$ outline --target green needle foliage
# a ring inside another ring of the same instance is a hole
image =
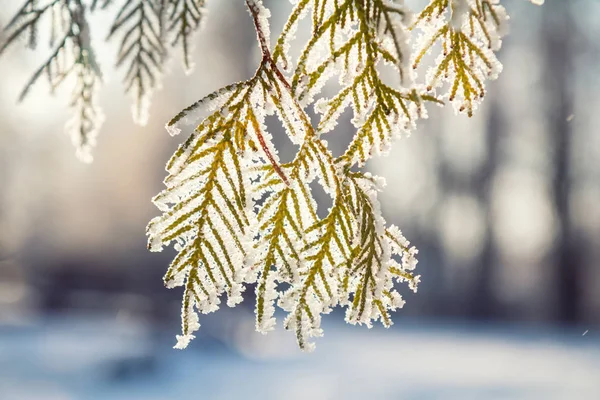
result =
[[[442,86],[445,81],[450,84],[446,96],[458,112],[466,112],[470,117],[485,94],[485,80],[496,79],[503,68],[494,54],[501,48],[501,37],[505,34],[508,17],[498,0],[433,0],[418,16],[412,27],[420,29],[424,32],[418,43],[416,56],[413,62],[413,68],[417,69],[425,56],[438,41],[442,48],[442,53],[437,57],[434,68],[430,69],[427,75],[427,90],[431,91],[435,87]]]
[[[401,281],[416,292],[420,277],[414,274],[417,252],[397,227],[388,225],[382,215],[377,195],[385,185],[384,180],[363,171],[364,164],[376,154],[385,154],[395,138],[410,135],[419,119],[427,117],[426,105],[452,103],[456,111],[472,115],[485,93],[486,80],[495,79],[502,68],[495,55],[500,48],[508,17],[499,0],[431,0],[415,17],[401,0],[292,0],[294,7],[273,49],[270,44],[269,13],[260,0],[244,0],[255,26],[262,59],[254,75],[248,80],[228,85],[184,109],[165,125],[171,136],[186,131],[189,135],[167,164],[166,188],[152,200],[163,214],[150,221],[147,230],[149,250],[159,251],[173,243],[177,253],[164,278],[167,288],[183,286],[182,331],[175,348],[186,348],[200,326],[198,315],[217,311],[224,293],[231,308],[241,302],[247,284],[256,285],[256,329],[263,334],[275,328],[275,307],[285,311],[284,327],[294,332],[300,349],[312,351],[315,337],[322,336],[321,317],[338,305],[346,308],[346,322],[371,326],[377,319],[388,328],[392,323],[391,312],[405,305],[394,284]],[[34,46],[39,19],[51,12],[61,17],[56,25],[62,36],[51,59],[34,76],[22,95],[45,72],[53,89],[72,71],[77,78],[73,100],[77,144],[87,155],[100,114],[92,99],[101,77],[90,44],[86,17],[91,11],[121,3],[108,36],[120,41],[117,65],[126,65],[125,87],[134,97],[134,118],[143,124],[150,95],[158,86],[168,47],[182,47],[185,69],[191,68],[190,37],[202,20],[204,0],[45,1],[29,0],[5,29],[8,39],[0,51],[22,36],[30,47]],[[344,153],[334,158],[322,136],[333,131],[343,111],[351,107],[354,136]],[[290,163],[281,163],[264,120],[275,114],[298,151]],[[319,184],[331,198],[331,208],[320,218],[310,184]],[[296,44],[295,33],[304,18],[309,18],[311,34],[305,44]],[[321,93],[323,86],[336,77],[338,90],[328,98]],[[314,125],[306,112],[313,105],[318,117]],[[288,54],[295,45],[303,46],[297,58]],[[424,75],[429,53],[438,53]]]
[[[74,76],[77,80],[73,90],[71,106],[74,118],[66,124],[77,150],[78,156],[85,161],[91,161],[91,149],[95,143],[95,136],[104,117],[96,105],[96,94],[101,78],[101,73],[91,46],[86,7],[81,0],[65,1],[55,0],[43,3],[37,0],[27,0],[23,6],[4,28],[7,38],[0,46],[0,55],[20,37],[24,37],[29,48],[33,49],[37,47],[38,30],[42,19],[47,18],[50,22],[49,44],[52,50],[51,55],[33,74],[20,95],[19,100],[23,100],[28,94],[31,88],[44,74],[52,92],[70,76]]]
[[[169,6],[167,21],[167,29],[171,37],[171,46],[180,46],[182,50],[183,63],[186,73],[191,73],[194,66],[191,60],[192,44],[190,41],[192,35],[199,27],[203,18],[203,12],[205,5],[205,0],[168,0]],[[163,2],[167,2],[167,0],[160,0]]]
[[[114,12],[114,20],[106,40],[119,41],[116,67],[125,67],[124,88],[133,98],[132,114],[135,122],[141,125],[146,125],[152,93],[160,87],[160,80],[168,49],[178,47],[182,49],[183,64],[186,72],[191,72],[193,65],[191,61],[191,41],[193,33],[198,30],[203,19],[204,0],[27,0],[3,29],[6,39],[0,43],[0,57],[7,48],[23,39],[27,48],[36,49],[40,29],[48,32],[51,54],[46,62],[37,70],[26,84],[19,100],[24,100],[31,88],[43,75],[47,77],[51,93],[66,82],[73,88],[73,99],[71,105],[73,117],[66,127],[72,137],[78,157],[85,162],[92,161],[92,150],[95,144],[96,136],[105,117],[95,103],[102,80],[102,75],[91,45],[92,34],[89,28],[88,21],[94,13],[102,10]]]
[[[164,43],[163,21],[164,17],[166,2],[162,0],[130,0],[125,3],[118,13],[108,35],[108,40],[119,34],[121,37],[117,59],[117,67],[127,64],[127,70],[124,80],[125,90],[132,93],[134,99],[133,114],[135,122],[145,126],[147,119],[147,114],[151,93],[159,84],[159,75],[162,69],[166,54]]]

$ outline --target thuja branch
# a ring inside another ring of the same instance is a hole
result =
[[[274,328],[276,305],[287,313],[283,326],[295,332],[300,349],[313,350],[312,338],[322,335],[321,318],[337,306],[345,306],[347,323],[370,325],[378,319],[386,328],[392,324],[391,312],[405,305],[394,285],[400,281],[416,292],[419,276],[414,273],[417,251],[395,226],[388,226],[381,213],[378,196],[385,182],[361,169],[374,155],[387,153],[394,139],[412,134],[419,120],[427,117],[427,103],[452,103],[457,111],[472,116],[485,94],[486,81],[497,78],[501,68],[495,53],[500,49],[508,18],[500,0],[430,0],[413,21],[411,11],[400,0],[297,0],[272,52],[270,44],[269,12],[260,0],[244,0],[255,29],[261,60],[253,76],[209,94],[177,114],[165,127],[173,136],[185,130],[188,135],[167,164],[166,188],[152,200],[163,214],[150,221],[147,230],[149,248],[156,252],[173,243],[177,253],[165,275],[166,287],[183,286],[182,331],[175,347],[186,348],[199,326],[198,313],[216,312],[224,294],[230,307],[240,303],[247,284],[256,284],[256,329],[264,333]],[[41,20],[51,20],[50,58],[33,74],[21,97],[46,73],[52,91],[72,76],[76,80],[71,104],[74,116],[70,126],[79,155],[88,160],[102,116],[94,101],[102,78],[91,45],[88,19],[94,10],[111,10],[112,0],[28,0],[4,29],[8,40],[0,45],[0,55],[22,36],[29,48],[35,46]],[[117,66],[127,65],[124,88],[134,96],[134,121],[144,124],[152,92],[160,87],[160,78],[169,47],[182,47],[185,71],[191,69],[191,36],[203,19],[204,0],[127,0],[117,10],[108,37],[119,40]],[[333,131],[346,108],[351,108],[353,137],[345,153],[334,158],[322,136]],[[298,150],[292,162],[281,164],[265,120],[275,114]],[[311,33],[296,61],[288,54],[302,19],[310,18]],[[333,203],[323,218],[318,215],[313,186],[320,185]],[[425,74],[421,74],[426,56],[440,48],[436,60]],[[336,77],[339,89],[326,98],[321,89]],[[394,69],[397,82],[389,81],[381,72],[383,65]],[[317,115],[315,127],[306,113],[313,105]]]
[[[311,350],[314,346],[310,339],[320,335],[321,316],[337,305],[348,305],[347,322],[369,324],[380,318],[386,327],[391,324],[389,312],[405,304],[393,287],[394,276],[405,280],[416,263],[413,250],[395,227],[387,229],[376,196],[379,179],[367,175],[349,172],[351,164],[337,162],[313,126],[295,92],[273,58],[269,45],[268,13],[260,1],[247,0],[246,4],[253,20],[262,57],[255,75],[249,80],[225,87],[186,108],[166,125],[173,135],[190,125],[196,127],[168,164],[167,189],[154,200],[165,214],[153,220],[148,228],[150,249],[158,250],[176,240],[179,252],[166,277],[169,286],[185,285],[182,318],[183,334],[179,336],[177,347],[185,347],[193,337],[193,331],[199,327],[196,312],[212,312],[219,306],[218,296],[242,285],[256,282],[256,328],[265,333],[275,327],[274,313],[276,304],[288,313],[283,326],[295,332],[300,349]],[[251,196],[246,203],[218,205],[220,200],[226,203],[227,191],[212,196],[208,191],[218,185],[211,180],[221,172],[212,173],[216,160],[229,155],[214,150],[225,139],[238,156],[234,173],[244,191]],[[241,220],[240,214],[246,215],[249,223],[237,249],[227,247],[227,239],[236,233],[229,228],[227,237],[220,233],[222,253],[216,252],[211,257],[201,256],[206,243],[216,239],[216,233],[203,227],[211,214],[203,212],[210,202],[216,203],[223,220]],[[272,112],[278,115],[292,141],[300,146],[292,163],[280,165],[263,124],[264,117]],[[323,219],[316,214],[316,203],[309,184],[315,180],[332,198],[333,206]],[[237,281],[218,278],[217,268],[236,271]],[[389,229],[396,234],[394,238],[408,246],[394,252],[388,234]],[[290,286],[281,293],[276,289],[280,282]],[[228,294],[228,303],[235,304],[239,299]],[[418,101],[407,93],[405,101]],[[393,259],[398,254],[403,255],[401,260]]]
[[[32,75],[25,85],[18,100],[23,100],[42,76],[46,75],[51,93],[68,81],[75,81],[71,106],[73,117],[66,125],[76,147],[76,153],[83,161],[92,161],[91,151],[95,143],[95,137],[102,124],[103,115],[96,102],[101,84],[101,71],[95,59],[91,39],[95,32],[91,32],[89,23],[93,14],[101,11],[114,12],[114,20],[106,40],[120,39],[116,67],[127,64],[124,80],[125,91],[132,94],[134,101],[132,111],[134,122],[143,125],[147,122],[148,110],[153,92],[160,87],[160,81],[168,47],[182,47],[185,70],[189,72],[192,68],[190,43],[192,35],[199,28],[203,18],[204,0],[132,0],[122,1],[120,7],[113,7],[117,2],[109,0],[25,0],[24,4],[3,28],[5,40],[0,43],[0,57],[12,45],[24,38],[26,47],[33,49],[38,47],[40,29],[49,24],[50,30],[43,36],[48,38],[50,53],[46,61]]]
[[[179,253],[165,277],[168,287],[184,285],[182,328],[176,347],[185,348],[199,327],[197,314],[216,311],[221,293],[227,293],[229,306],[238,303],[246,284],[256,283],[256,330],[265,333],[274,329],[276,305],[287,312],[283,327],[294,332],[301,350],[313,350],[312,338],[322,335],[321,317],[337,305],[347,307],[346,322],[369,325],[379,319],[386,328],[392,324],[390,312],[405,305],[394,285],[401,281],[416,291],[420,277],[414,274],[417,251],[395,226],[387,226],[381,212],[377,195],[384,185],[383,180],[359,170],[375,153],[385,153],[394,137],[410,134],[419,119],[426,117],[426,102],[443,103],[435,93],[426,93],[410,63],[418,65],[434,43],[450,31],[461,43],[448,45],[429,89],[435,90],[435,78],[453,81],[449,101],[456,102],[461,93],[469,109],[474,109],[471,87],[481,88],[480,67],[471,65],[488,52],[493,30],[482,22],[493,10],[492,19],[500,18],[502,8],[495,1],[463,0],[483,11],[476,15],[472,7],[460,8],[455,0],[433,0],[410,28],[409,11],[398,2],[387,0],[298,0],[272,54],[269,44],[268,12],[260,0],[245,0],[254,24],[262,57],[254,77],[226,87],[187,107],[166,125],[172,135],[191,125],[194,129],[169,162],[167,188],[154,201],[164,214],[151,222],[148,228],[150,249],[159,250],[174,240]],[[321,136],[334,128],[343,110],[351,105],[353,112],[354,137],[345,154],[335,159]],[[299,147],[292,162],[280,164],[264,123],[265,116],[277,114],[291,140]],[[300,20],[311,14],[312,33],[294,68],[288,53]],[[438,20],[435,30],[414,60],[409,45],[412,31],[421,26],[429,12]],[[317,182],[333,200],[327,215],[320,219],[310,184]],[[339,77],[340,89],[332,98],[324,98],[319,91],[334,75]],[[386,83],[379,70],[384,63],[398,70],[399,86]],[[316,130],[306,114],[306,107],[313,103],[320,116]],[[288,285],[283,291],[277,289],[281,283]],[[448,75],[457,70],[456,80]],[[464,19],[468,27],[458,25]],[[294,71],[290,79],[284,74]]]

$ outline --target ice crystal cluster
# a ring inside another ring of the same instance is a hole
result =
[[[293,9],[280,35],[272,45],[268,11],[260,0],[244,0],[253,21],[262,58],[252,78],[225,87],[188,106],[166,124],[170,135],[188,134],[167,165],[166,189],[152,199],[163,214],[150,221],[147,230],[150,251],[159,251],[173,243],[177,253],[164,278],[167,288],[183,286],[182,329],[175,347],[186,348],[199,326],[199,315],[217,311],[223,299],[232,307],[241,302],[246,288],[255,287],[256,330],[265,333],[275,328],[275,307],[284,310],[283,327],[294,332],[300,349],[312,351],[315,337],[322,336],[321,317],[337,306],[345,307],[347,323],[371,325],[378,320],[387,327],[392,324],[390,313],[405,304],[394,284],[402,282],[415,292],[420,278],[414,273],[417,251],[395,226],[386,224],[377,197],[385,181],[364,171],[364,164],[376,154],[385,154],[394,139],[411,134],[420,118],[427,118],[427,105],[451,103],[457,112],[472,115],[485,95],[486,82],[497,77],[502,68],[496,56],[507,29],[508,16],[500,0],[432,0],[416,14],[401,0],[292,0]],[[159,76],[170,44],[184,48],[184,65],[190,69],[190,36],[201,20],[204,0],[123,0],[108,38],[119,37],[118,65],[128,65],[124,85],[134,98],[134,118],[144,123],[150,93],[159,86]],[[53,89],[73,70],[78,75],[73,104],[76,116],[72,125],[80,152],[87,154],[101,114],[93,104],[93,94],[101,76],[92,52],[85,16],[99,5],[104,9],[117,1],[29,0],[9,24],[7,45],[25,34],[33,46],[38,20],[52,10],[54,30],[63,32],[54,57],[36,73],[24,92],[45,72]],[[326,140],[347,108],[352,112],[353,139],[342,155],[333,156]],[[298,151],[291,162],[281,163],[265,121],[275,114]],[[320,218],[310,184],[319,184],[332,200],[326,215]],[[303,19],[307,19],[312,33],[304,44],[294,37]],[[337,92],[327,98],[322,92],[325,83],[337,79]],[[290,56],[290,48],[302,48],[297,57]],[[306,112],[312,107],[317,116],[313,122]]]

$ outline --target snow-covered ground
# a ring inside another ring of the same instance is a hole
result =
[[[112,400],[223,399],[401,399],[480,400],[491,399],[600,400],[600,337],[594,332],[555,333],[538,330],[503,330],[499,329],[417,324],[399,321],[391,330],[361,328],[341,325],[325,326],[326,336],[317,341],[317,351],[308,355],[296,351],[293,335],[280,329],[265,337],[253,332],[252,318],[241,318],[209,336],[200,337],[185,351],[172,350],[173,338],[166,338],[135,323],[112,319],[65,319],[48,320],[29,326],[0,326],[0,400],[37,400],[108,399]]]

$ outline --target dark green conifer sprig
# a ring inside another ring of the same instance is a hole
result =
[[[182,58],[185,71],[190,74],[193,69],[194,65],[191,59],[192,45],[191,41],[192,35],[200,26],[202,22],[204,13],[205,0],[164,0],[168,2],[168,30],[171,34],[171,46],[180,46],[182,51]]]
[[[107,40],[118,34],[122,35],[119,47],[116,67],[127,65],[127,71],[124,78],[125,90],[133,95],[134,99],[133,110],[133,118],[138,124],[145,125],[147,121],[150,96],[160,83],[160,76],[163,70],[163,65],[166,58],[166,50],[164,46],[164,25],[166,0],[128,0],[119,11],[112,25]]]
[[[22,101],[41,76],[46,75],[52,92],[68,78],[81,79],[85,76],[86,82],[75,82],[74,96],[81,95],[79,99],[72,101],[74,117],[67,125],[80,158],[91,162],[91,151],[95,141],[95,137],[103,121],[102,114],[96,103],[97,93],[101,85],[101,74],[91,43],[92,34],[89,27],[90,14],[98,9],[111,10],[111,6],[115,6],[115,18],[106,39],[112,39],[118,36],[120,40],[117,57],[117,67],[126,65],[124,80],[125,91],[132,94],[134,102],[132,109],[134,121],[139,124],[146,124],[152,93],[160,87],[160,80],[169,47],[182,47],[184,69],[191,72],[191,38],[201,25],[205,0],[25,0],[24,4],[3,29],[6,39],[0,43],[0,57],[8,47],[24,38],[27,48],[36,48],[40,29],[48,25],[51,53],[46,62],[37,70],[26,84],[20,96]],[[81,110],[86,110],[84,117]]]
[[[19,96],[19,100],[23,100],[28,94],[33,85],[43,76],[47,78],[52,93],[69,77],[74,76],[76,81],[71,104],[74,114],[67,127],[76,146],[79,158],[85,161],[91,161],[91,149],[95,142],[95,135],[103,119],[101,111],[96,106],[96,93],[101,80],[101,73],[90,42],[90,33],[85,6],[81,0],[55,0],[43,3],[37,0],[27,0],[25,4],[17,13],[4,29],[8,37],[0,48],[0,55],[12,44],[22,37],[26,38],[28,47],[35,48],[37,43],[37,36],[40,24],[43,19],[50,20],[50,45],[52,51],[48,59],[35,71]]]
[[[55,90],[70,74],[75,72],[77,66],[81,65],[94,71],[97,76],[101,76],[100,70],[93,54],[90,41],[90,36],[85,7],[81,0],[54,0],[39,7],[37,0],[28,0],[25,4],[4,28],[7,38],[0,47],[0,55],[12,44],[20,38],[25,37],[28,47],[34,49],[37,45],[37,35],[41,21],[48,16],[50,20],[50,36],[49,45],[53,50],[49,58],[41,67],[36,70],[19,97],[20,101],[24,99],[35,82],[43,75],[47,75],[51,90]]]
[[[91,153],[96,143],[96,135],[99,128],[104,119],[102,111],[97,107],[95,96],[101,83],[100,78],[96,70],[91,67],[91,63],[87,62],[82,62],[77,72],[76,83],[72,94],[70,106],[73,112],[73,117],[67,123],[67,130],[70,131],[73,143],[77,150],[76,154],[78,158],[85,162],[90,162],[92,159]]]

